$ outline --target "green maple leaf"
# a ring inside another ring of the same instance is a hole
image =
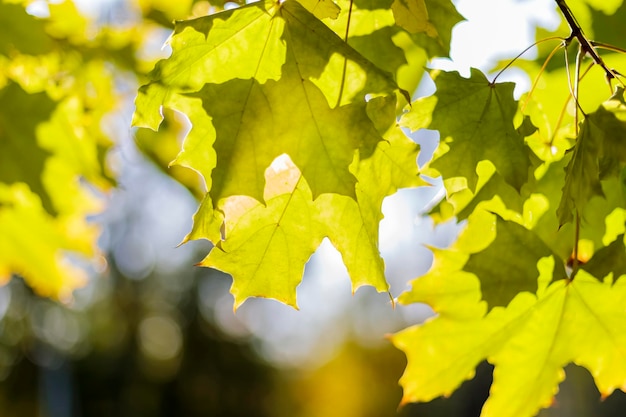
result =
[[[214,141],[216,153],[201,161],[181,154],[180,158],[186,160],[189,167],[203,173],[214,202],[231,195],[247,195],[262,200],[265,170],[274,158],[286,151],[301,170],[315,197],[323,193],[333,192],[354,197],[356,180],[348,168],[357,149],[365,156],[381,138],[367,120],[365,94],[391,94],[398,89],[390,75],[381,71],[346,44],[327,27],[294,0],[279,4],[271,2],[251,5],[236,10],[178,24],[172,40],[172,57],[159,63],[152,74],[153,81],[140,89],[134,123],[139,126],[156,128],[161,120],[159,109],[161,105],[186,112],[194,125],[201,125],[205,117],[196,110],[190,111],[192,101],[199,98],[215,128],[215,134],[207,129],[202,145],[206,150]]]
[[[488,304],[490,309],[496,306],[506,306],[519,293],[523,291],[536,292],[539,273],[536,267],[537,262],[542,258],[549,256],[556,256],[534,232],[514,222],[504,220],[500,216],[496,216],[496,236],[494,241],[485,249],[470,256],[463,269],[476,275],[480,279],[482,297]],[[552,274],[555,280],[567,278],[563,264],[560,262],[555,264]]]
[[[396,191],[397,187],[409,187],[425,184],[417,175],[417,148],[394,123],[393,98],[380,98],[369,101],[368,106],[374,125],[384,133],[385,141],[379,142],[369,158],[354,161],[350,168],[358,180],[355,198],[334,194],[324,194],[313,201],[310,188],[296,166],[286,157],[278,158],[266,172],[265,205],[249,197],[235,196],[221,200],[219,208],[224,217],[213,215],[210,199],[206,199],[194,218],[194,228],[188,238],[209,238],[218,244],[201,264],[230,273],[233,277],[232,291],[236,307],[252,296],[274,298],[296,308],[296,287],[301,282],[304,265],[324,237],[328,237],[341,254],[348,270],[354,290],[363,285],[373,285],[379,292],[389,289],[384,276],[384,265],[378,249],[378,225],[382,218],[381,207],[384,197]],[[223,221],[223,240],[215,233]]]
[[[330,196],[330,203],[334,210],[323,214],[326,221],[326,233],[332,243],[339,251],[347,268],[355,289],[362,285],[369,284],[380,290],[387,288],[384,272],[384,264],[378,249],[379,224],[382,219],[381,206],[385,197],[394,193],[400,188],[424,186],[428,184],[418,177],[416,161],[418,150],[417,145],[410,141],[396,124],[389,122],[394,120],[393,106],[389,104],[395,100],[389,97],[370,100],[368,108],[368,112],[377,129],[384,133],[385,140],[379,143],[371,157],[357,161],[353,164],[352,169],[358,180],[356,188],[357,200],[338,195]]]
[[[260,176],[276,157],[286,152],[301,170],[314,193],[312,198],[317,198],[319,194],[332,192],[355,197],[356,178],[347,170],[358,147],[366,156],[382,137],[375,129],[365,110],[365,104],[345,105],[331,108],[323,94],[313,83],[296,81],[290,89],[286,78],[278,82],[269,81],[263,85],[258,85],[254,80],[246,81],[235,80],[217,86],[207,85],[194,96],[200,97],[207,114],[213,117],[217,137],[214,146],[217,156],[217,163],[212,175],[212,186],[210,193],[214,201],[233,195],[248,195],[261,199],[264,186],[264,178]],[[246,101],[225,102],[219,98],[240,91],[248,97]],[[284,93],[291,90],[289,96]]]
[[[347,43],[379,68],[392,74],[400,87],[407,91],[415,91],[422,77],[427,61],[427,57],[424,48],[415,42],[407,31],[396,25],[391,8],[391,1],[358,1],[340,0],[341,12],[336,20],[323,20],[340,38],[347,39]]]
[[[453,178],[443,182],[447,192],[446,199],[439,203],[430,213],[437,221],[445,221],[454,216],[458,221],[466,219],[478,206],[486,210],[497,211],[503,204],[507,208],[521,214],[523,210],[523,199],[519,192],[498,173],[490,160],[483,160],[476,165],[477,182],[474,191]],[[431,96],[418,99],[412,105],[411,110],[403,115],[400,121],[401,125],[414,131],[427,128],[431,125],[433,111],[437,102],[437,96]],[[533,133],[536,129],[528,119],[524,119],[523,123],[517,130],[522,137]]]
[[[514,83],[504,83],[492,84],[478,69],[472,69],[470,79],[465,79],[456,72],[443,72],[437,75],[435,79],[437,90],[435,94],[437,100],[429,127],[440,132],[442,142],[450,149],[430,164],[446,178],[460,176],[466,177],[470,190],[476,189],[478,177],[476,170],[478,163],[483,160],[491,161],[500,175],[510,184],[519,191],[523,184],[527,182],[530,165],[529,154],[522,135],[515,129],[513,121],[517,108],[517,103],[513,98]]]
[[[6,87],[0,90],[0,140],[0,181],[9,184],[20,182],[28,184],[31,190],[39,195],[46,210],[53,215],[56,211],[49,195],[42,181],[42,177],[45,163],[50,154],[47,150],[42,149],[38,143],[36,133],[37,126],[49,119],[57,104],[44,93],[28,94],[17,84],[10,82]]]
[[[601,125],[603,129],[606,133],[603,138],[602,148],[599,162],[600,174],[600,178],[604,179],[611,176],[619,176],[622,169],[626,161],[626,122],[623,120],[626,115],[626,103],[624,100],[624,89],[617,86],[615,94],[600,107],[594,116],[597,123]]]
[[[588,201],[594,196],[604,196],[600,180],[600,174],[599,159],[602,152],[602,147],[606,137],[618,133],[611,130],[611,126],[603,123],[607,111],[602,108],[586,117],[581,126],[575,146],[571,151],[571,158],[566,168],[565,184],[563,188],[561,201],[557,210],[560,225],[573,221],[573,211],[582,212]]]
[[[504,203],[507,208],[522,213],[522,202],[518,192],[497,173],[494,173],[483,186],[478,187],[475,194],[471,193],[469,190],[465,190],[471,195],[467,196],[472,199],[467,203],[455,210],[457,219],[460,221],[466,219],[476,208],[481,203],[498,199]],[[455,200],[458,193],[450,197],[451,200]],[[483,204],[482,208],[487,208]]]
[[[466,276],[452,275],[446,280],[432,278],[416,280],[410,294],[400,297],[400,302],[415,301],[430,302],[439,316],[425,324],[409,328],[393,336],[392,342],[407,354],[408,364],[401,381],[404,389],[403,402],[428,401],[440,395],[448,395],[464,381],[472,376],[474,369],[484,358],[495,366],[490,395],[482,410],[481,417],[529,417],[535,415],[539,409],[550,405],[564,376],[563,367],[571,362],[587,368],[593,376],[600,392],[605,396],[626,384],[626,316],[622,301],[626,295],[626,287],[623,280],[602,283],[582,270],[573,281],[560,280],[548,285],[554,265],[553,258],[544,258],[537,264],[540,271],[539,289],[536,295],[525,292],[518,294],[506,308],[498,307],[486,314],[486,306],[478,301],[480,294],[477,281],[468,280]]]
[[[510,185],[495,171],[495,167],[486,160],[477,166],[477,173],[479,178],[475,192],[465,187],[457,189],[458,181],[444,181],[447,193],[447,197],[431,210],[430,214],[437,222],[446,221],[453,217],[460,221],[465,220],[478,208],[496,213],[503,208],[522,214],[524,201],[519,192]]]
[[[268,170],[268,191],[265,196],[265,206],[252,198],[240,196],[227,201],[220,207],[225,219],[224,235],[226,239],[217,243],[201,265],[214,268],[231,274],[234,279],[230,290],[235,299],[235,309],[251,296],[274,298],[296,308],[296,288],[302,278],[304,266],[323,238],[322,232],[316,224],[316,213],[319,209],[312,200],[310,191],[297,168],[292,164]]]

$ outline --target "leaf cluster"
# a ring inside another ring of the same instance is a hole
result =
[[[433,129],[441,136],[438,150],[421,173],[443,177],[447,197],[430,214],[437,222],[455,218],[467,224],[453,247],[434,250],[435,259],[430,272],[412,282],[412,288],[399,297],[399,303],[428,303],[438,317],[392,336],[393,343],[406,352],[409,362],[401,381],[405,392],[403,402],[424,401],[452,392],[484,358],[495,365],[493,390],[482,415],[530,416],[551,403],[566,364],[574,362],[590,369],[603,395],[626,385],[620,326],[624,256],[624,209],[625,129],[623,87],[604,95],[594,86],[590,95],[579,93],[605,75],[621,84],[616,56],[599,57],[568,9],[558,2],[572,28],[571,36],[559,38],[566,50],[575,40],[602,70],[589,73],[566,66],[558,67],[518,61],[538,81],[520,103],[513,98],[514,83],[499,83],[474,68],[468,79],[455,72],[430,71],[437,88],[436,94],[409,103],[407,92],[415,90],[425,59],[448,55],[451,29],[461,19],[449,2],[395,0],[386,4],[363,1],[260,2],[194,20],[177,22],[171,41],[172,55],[158,63],[137,97],[134,125],[157,129],[162,122],[162,108],[186,114],[193,126],[173,164],[189,167],[203,176],[207,190],[187,239],[206,238],[215,245],[202,264],[232,274],[235,308],[252,296],[273,298],[296,307],[296,292],[306,261],[325,237],[341,252],[355,289],[366,283],[385,292],[384,265],[378,251],[378,227],[383,199],[401,187],[423,186],[415,160],[418,149],[406,135],[406,130]],[[594,351],[591,341],[603,344],[600,352]]]
[[[462,19],[450,0],[266,0],[225,10],[223,2],[214,2],[209,15],[206,2],[141,0],[142,24],[132,29],[107,28],[92,36],[93,25],[69,1],[49,4],[49,17],[38,19],[25,11],[29,1],[0,0],[0,243],[0,281],[19,273],[39,294],[66,299],[86,273],[67,261],[67,252],[94,258],[98,228],[85,219],[103,208],[93,190],[106,191],[116,183],[103,160],[112,143],[101,125],[120,104],[115,78],[129,73],[141,80],[133,119],[139,148],[161,166],[187,168],[169,171],[201,199],[191,230],[184,240],[209,239],[214,247],[200,264],[230,273],[236,308],[250,297],[272,298],[297,308],[296,292],[307,261],[325,238],[340,252],[355,290],[364,284],[388,292],[384,263],[377,248],[382,201],[400,188],[429,186],[420,175],[443,178],[445,197],[429,214],[436,223],[453,219],[464,224],[462,233],[450,248],[435,248],[432,270],[411,282],[411,289],[398,297],[398,303],[428,303],[437,317],[390,337],[408,356],[403,402],[424,401],[453,392],[485,358],[495,366],[491,395],[484,407],[483,416],[531,416],[550,404],[569,362],[589,368],[603,396],[626,386],[626,357],[623,346],[625,249],[626,107],[621,69],[626,68],[623,48],[606,28],[623,19],[625,7],[620,1],[555,1],[564,15],[563,25],[549,38],[559,44],[553,50],[540,43],[538,60],[507,63],[523,69],[535,80],[531,91],[516,101],[513,83],[501,83],[473,68],[467,78],[456,72],[428,71],[437,88],[433,96],[412,99],[430,58],[448,56],[453,27]],[[137,55],[153,33],[177,18],[169,43],[171,56],[154,63]],[[416,161],[419,149],[409,134],[422,128],[437,131],[441,140],[432,160],[419,170]],[[191,126],[180,147],[177,140],[189,121]],[[564,48],[564,65],[553,58]]]

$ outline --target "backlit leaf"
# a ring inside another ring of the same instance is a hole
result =
[[[536,292],[539,273],[536,266],[538,261],[542,258],[554,255],[551,251],[534,232],[514,222],[503,220],[500,216],[496,216],[496,236],[494,241],[484,250],[471,255],[463,270],[473,273],[479,278],[482,296],[483,300],[487,301],[490,309],[496,306],[506,306],[519,293],[523,291]],[[553,280],[565,279],[567,277],[562,262],[554,264]]]
[[[456,72],[438,74],[435,79],[437,90],[435,94],[437,101],[432,116],[432,121],[429,127],[439,131],[443,142],[449,147],[448,151],[436,159],[431,165],[445,177],[464,176],[467,180],[468,186],[473,191],[476,187],[478,178],[476,167],[481,160],[490,160],[496,168],[497,172],[510,184],[518,190],[527,182],[530,165],[528,150],[521,135],[515,128],[513,121],[518,106],[513,97],[513,83],[491,84],[479,70],[472,69],[471,77],[467,79],[462,77]]]
[[[456,293],[461,306],[467,308],[465,317],[447,313],[455,308],[452,304],[439,311],[438,317],[422,325],[412,327],[397,334],[392,339],[395,345],[407,354],[408,366],[401,380],[404,390],[403,402],[429,400],[441,395],[448,395],[464,380],[470,378],[479,362],[486,359],[495,366],[494,379],[489,396],[480,416],[527,417],[535,415],[539,409],[550,405],[564,376],[563,367],[572,362],[589,369],[601,393],[605,396],[626,383],[626,353],[623,348],[626,338],[626,316],[623,305],[626,287],[621,280],[613,286],[609,283],[601,283],[582,270],[572,282],[559,280],[546,287],[554,267],[553,258],[544,258],[538,264],[541,274],[538,295],[523,292],[517,295],[506,308],[498,307],[485,314],[484,304],[476,303],[479,292],[476,285],[461,296],[454,280],[438,280],[439,294]],[[421,293],[436,283],[417,280],[414,284],[410,301],[427,300]],[[473,309],[464,306],[463,300],[470,305],[475,304]]]
[[[218,244],[201,264],[227,272],[233,276],[231,291],[235,297],[236,307],[252,296],[275,298],[296,308],[296,287],[301,281],[305,263],[319,245],[324,237],[328,237],[341,254],[350,276],[354,290],[363,285],[371,285],[381,292],[389,289],[384,274],[384,264],[378,249],[378,225],[382,218],[381,209],[383,199],[396,191],[398,187],[411,187],[425,184],[417,175],[417,146],[410,141],[394,123],[393,99],[389,98],[375,98],[367,104],[375,126],[386,139],[378,143],[371,157],[353,162],[351,170],[357,179],[355,198],[334,194],[323,194],[313,201],[309,186],[295,165],[284,155],[275,160],[266,172],[265,205],[247,197],[235,196],[220,200],[219,210],[223,215],[223,240],[215,241],[215,230],[220,218],[212,216],[206,200],[196,214],[194,228],[190,238],[209,238]]]
[[[354,197],[355,178],[348,169],[357,148],[366,156],[381,138],[367,121],[365,94],[392,93],[397,88],[393,80],[348,46],[316,18],[294,1],[281,4],[261,3],[179,24],[172,39],[173,57],[160,63],[152,74],[153,81],[142,89],[137,100],[135,125],[156,128],[161,120],[159,109],[161,105],[183,111],[184,102],[199,97],[216,130],[214,139],[210,135],[203,140],[214,145],[218,153],[216,161],[213,156],[201,166],[189,165],[199,172],[206,172],[215,166],[210,178],[205,178],[214,202],[231,195],[248,195],[262,201],[265,170],[274,158],[285,151],[301,170],[315,197],[322,193],[333,192]],[[190,113],[192,124],[197,120]]]
[[[566,168],[566,176],[562,199],[558,209],[559,221],[561,225],[571,221],[574,217],[573,213],[576,209],[580,213],[592,196],[603,196],[600,180],[599,158],[602,151],[602,144],[606,135],[611,133],[605,131],[605,127],[599,120],[606,111],[601,108],[598,111],[588,116],[582,124],[575,146],[571,152],[571,158]]]

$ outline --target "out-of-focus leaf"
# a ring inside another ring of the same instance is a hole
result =
[[[58,216],[54,218],[42,209],[40,199],[23,184],[18,183],[8,186],[0,182],[0,258],[0,282],[5,282],[14,274],[20,274],[33,289],[38,294],[63,300],[69,300],[74,289],[85,283],[86,275],[84,270],[72,264],[67,257],[71,252],[85,256],[95,255],[94,242],[98,233],[98,228],[85,222],[82,216]]]
[[[15,4],[10,4],[0,1],[0,37],[0,53],[9,57],[19,52],[27,54],[42,54],[48,52],[52,45],[52,41],[46,32],[42,21],[26,13],[26,11],[22,6]]]
[[[17,84],[10,82],[6,87],[0,90],[0,152],[0,181],[9,184],[20,182],[28,184],[31,190],[39,195],[45,210],[54,215],[56,211],[48,192],[43,185],[42,178],[45,161],[51,155],[38,144],[36,131],[39,125],[49,119],[56,105],[45,93],[29,94],[20,88]]]

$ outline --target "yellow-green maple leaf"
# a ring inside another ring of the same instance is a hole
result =
[[[368,103],[374,124],[382,131],[387,130],[371,156],[353,163],[350,169],[359,180],[356,186],[356,198],[333,194],[324,194],[313,200],[310,188],[296,166],[285,156],[277,159],[266,172],[265,205],[249,197],[235,196],[221,200],[218,208],[224,219],[214,216],[209,200],[205,199],[194,219],[194,228],[188,238],[208,238],[218,244],[201,264],[225,271],[233,276],[231,291],[235,297],[236,307],[252,296],[273,298],[296,307],[296,287],[301,281],[305,263],[317,248],[324,237],[328,237],[341,254],[350,276],[354,290],[363,285],[372,285],[381,292],[388,289],[384,274],[384,265],[378,249],[378,224],[382,218],[381,207],[383,199],[401,187],[417,186],[423,184],[417,175],[416,157],[418,149],[393,122],[389,127],[389,116],[393,117],[393,112],[385,114],[391,99],[377,98]],[[217,230],[223,220],[223,240],[218,240]]]
[[[355,179],[348,169],[357,148],[364,157],[381,138],[367,123],[365,94],[393,94],[397,87],[389,75],[381,71],[351,48],[295,0],[280,4],[270,2],[253,4],[242,8],[178,24],[171,42],[173,50],[172,56],[158,64],[152,75],[153,81],[142,88],[136,102],[135,124],[156,129],[161,121],[160,105],[187,113],[195,126],[202,124],[205,117],[196,105],[199,97],[216,131],[205,128],[205,134],[192,140],[208,151],[204,160],[185,155],[188,148],[186,143],[178,161],[185,160],[189,167],[203,173],[214,202],[230,195],[248,195],[261,200],[263,196],[264,172],[274,158],[286,151],[306,178],[315,197],[328,191],[353,196]],[[209,151],[215,141],[216,155]]]
[[[464,380],[470,378],[479,362],[486,359],[495,366],[493,382],[490,395],[482,410],[481,417],[532,417],[539,409],[550,405],[564,376],[563,367],[572,362],[589,369],[601,393],[608,396],[613,390],[626,387],[626,312],[622,304],[626,298],[626,287],[624,279],[601,282],[581,270],[573,281],[560,280],[548,285],[554,265],[554,258],[548,257],[539,261],[539,289],[536,295],[528,292],[520,292],[506,308],[497,306],[486,315],[486,305],[480,301],[478,282],[470,276],[455,274],[446,277],[433,275],[414,282],[412,290],[401,297],[400,302],[429,302],[439,316],[421,325],[409,328],[393,336],[393,343],[407,354],[408,366],[401,380],[404,390],[403,402],[427,401],[441,395],[449,395]]]

